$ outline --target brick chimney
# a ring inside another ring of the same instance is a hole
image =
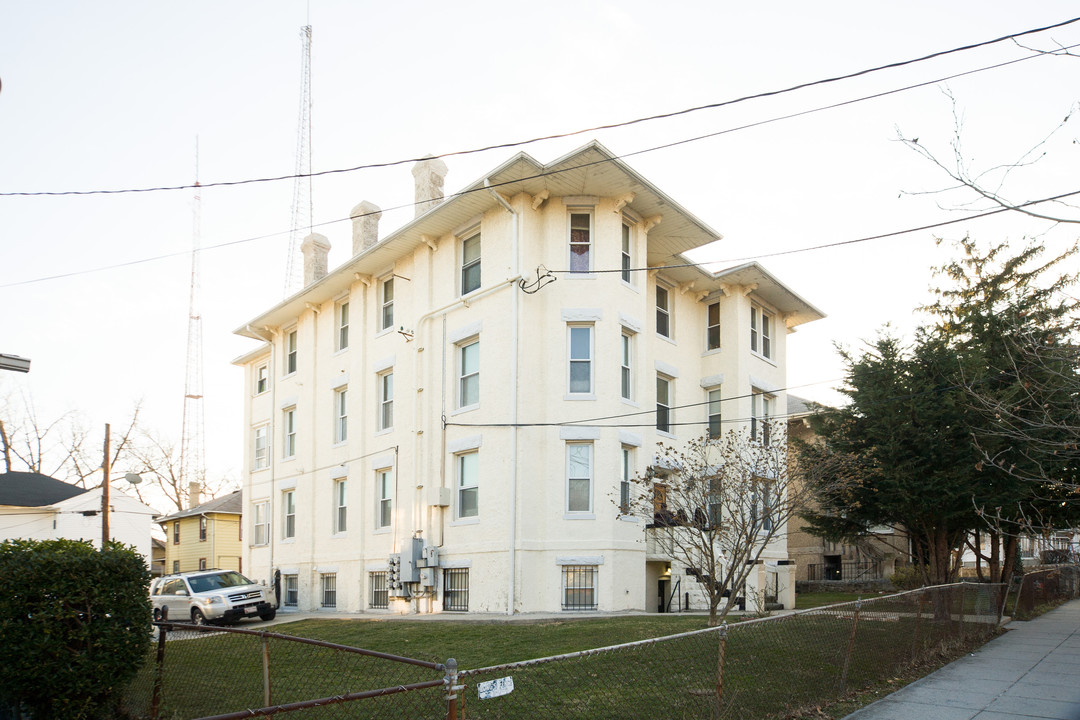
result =
[[[446,164],[441,160],[428,155],[428,159],[417,162],[412,171],[415,181],[416,218],[420,216],[440,203],[444,196],[444,179],[448,171]]]
[[[381,215],[381,209],[375,204],[365,200],[354,207],[350,214],[353,229],[352,236],[352,252],[354,256],[369,248],[378,242],[378,226]]]
[[[189,482],[189,509],[194,508],[201,504],[201,485],[198,481]]]
[[[328,252],[331,246],[326,236],[313,232],[302,241],[301,248],[304,260],[304,286],[306,287],[323,278],[328,274]]]

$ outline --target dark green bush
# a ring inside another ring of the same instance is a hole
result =
[[[151,634],[151,611],[148,595],[149,573],[142,557],[131,548],[111,542],[103,553],[95,550],[89,542],[68,540],[11,540],[0,543],[0,705],[21,706],[36,720],[79,720],[111,716],[114,704],[147,655]]]

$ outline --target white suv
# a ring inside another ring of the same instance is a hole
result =
[[[246,617],[258,617],[264,620],[272,620],[276,614],[270,589],[255,583],[236,571],[216,569],[186,572],[164,576],[154,581],[150,589],[154,620],[160,620],[166,611],[169,619],[179,623],[189,620],[196,625],[214,622],[231,623]]]

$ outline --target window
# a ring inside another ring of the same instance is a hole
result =
[[[477,340],[459,347],[458,355],[459,377],[459,387],[458,408],[478,405],[479,401],[479,341]]]
[[[334,443],[340,443],[345,442],[348,437],[348,397],[346,387],[335,391],[334,404],[335,417],[334,434]]]
[[[385,330],[392,327],[394,323],[394,278],[391,276],[382,282],[380,291],[381,295],[380,302],[380,319],[379,326],[380,330]]]
[[[255,394],[260,394],[268,391],[269,381],[268,365],[264,364],[256,368],[255,375]]]
[[[207,562],[206,558],[199,558],[198,565],[198,569],[201,570],[206,570],[207,568]]]
[[[199,516],[199,541],[207,541],[207,518],[204,516]]]
[[[172,564],[172,572],[174,573],[178,573],[179,571],[179,562],[178,560],[174,560]]]
[[[335,481],[333,486],[334,508],[333,529],[334,533],[343,533],[347,531],[347,480],[341,479]]]
[[[288,574],[283,576],[284,595],[284,606],[294,607],[298,605],[298,576],[294,574]]]
[[[752,389],[752,396],[751,439],[760,441],[765,446],[770,445],[772,407],[773,397],[757,389]]]
[[[385,430],[393,427],[393,372],[389,372],[378,375],[378,392],[379,402],[378,425],[378,430]]]
[[[591,225],[592,215],[588,213],[571,213],[570,218],[570,272],[587,272],[591,270]]]
[[[665,288],[657,284],[656,291],[656,331],[660,336],[671,338],[670,298],[669,291]]]
[[[349,344],[349,301],[343,301],[337,305],[337,350],[342,350],[348,348]]]
[[[254,545],[267,545],[269,538],[269,534],[268,501],[254,503],[253,524],[253,541]]]
[[[178,520],[173,523],[173,544],[180,544],[180,524]]]
[[[583,512],[587,513],[592,511],[592,457],[593,445],[589,443],[568,443],[567,448],[567,512]]]
[[[621,398],[628,400],[632,400],[632,352],[633,348],[632,337],[629,333],[623,332],[621,336]]]
[[[254,428],[254,441],[253,470],[266,469],[269,465],[268,426],[265,425]]]
[[[376,528],[382,528],[389,527],[391,523],[392,513],[392,494],[391,471],[387,469],[378,471],[376,475]]]
[[[461,294],[464,295],[480,288],[481,284],[481,235],[477,233],[463,241],[461,247],[462,254],[461,261]]]
[[[469,568],[448,568],[443,570],[443,609],[447,611],[468,611],[469,582]]]
[[[721,528],[723,495],[721,479],[715,475],[710,478],[710,492],[708,498],[707,517],[710,529],[717,529]]]
[[[628,514],[630,510],[630,486],[632,474],[632,448],[623,444],[621,448],[621,465],[620,492],[619,509],[621,514]]]
[[[478,516],[478,453],[474,451],[456,456],[456,471],[458,483],[458,517],[462,518]]]
[[[721,405],[722,399],[721,390],[717,388],[708,391],[707,411],[708,415],[708,434],[710,438],[719,438],[722,434],[722,428]]]
[[[756,306],[751,306],[751,350],[760,354],[766,358],[772,358],[771,336],[772,332],[772,314],[765,310]]]
[[[592,368],[592,326],[569,326],[568,330],[569,346],[569,392],[573,394],[589,394],[593,392]]]
[[[288,375],[295,373],[297,369],[297,330],[290,330],[286,336],[286,351],[285,374]]]
[[[596,593],[597,565],[566,565],[562,569],[563,610],[597,610]]]
[[[322,596],[321,607],[326,608],[337,608],[336,583],[336,573],[322,573],[320,576]]]
[[[772,491],[771,484],[763,480],[755,481],[752,502],[752,522],[759,533],[769,533],[773,528],[773,520],[771,516],[772,504]]]
[[[622,241],[621,264],[621,280],[626,283],[631,283],[631,229],[629,225],[624,222],[622,225]]]
[[[659,374],[656,381],[656,428],[660,431],[670,433],[672,426],[672,407],[673,403],[672,383],[671,379]]]
[[[295,408],[290,408],[283,411],[283,457],[287,459],[295,457],[296,451],[296,413]]]
[[[296,520],[295,503],[295,492],[291,490],[283,492],[282,501],[282,511],[283,515],[282,519],[283,539],[290,539],[295,537],[295,524]]]
[[[388,603],[387,572],[369,572],[369,581],[371,592],[369,603],[372,609],[388,609]]]
[[[719,302],[708,304],[707,313],[707,350],[714,350],[720,348],[720,307]]]

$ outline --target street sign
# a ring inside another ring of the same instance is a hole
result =
[[[504,677],[493,680],[479,683],[477,687],[480,699],[490,699],[508,694],[514,690],[513,677]]]

